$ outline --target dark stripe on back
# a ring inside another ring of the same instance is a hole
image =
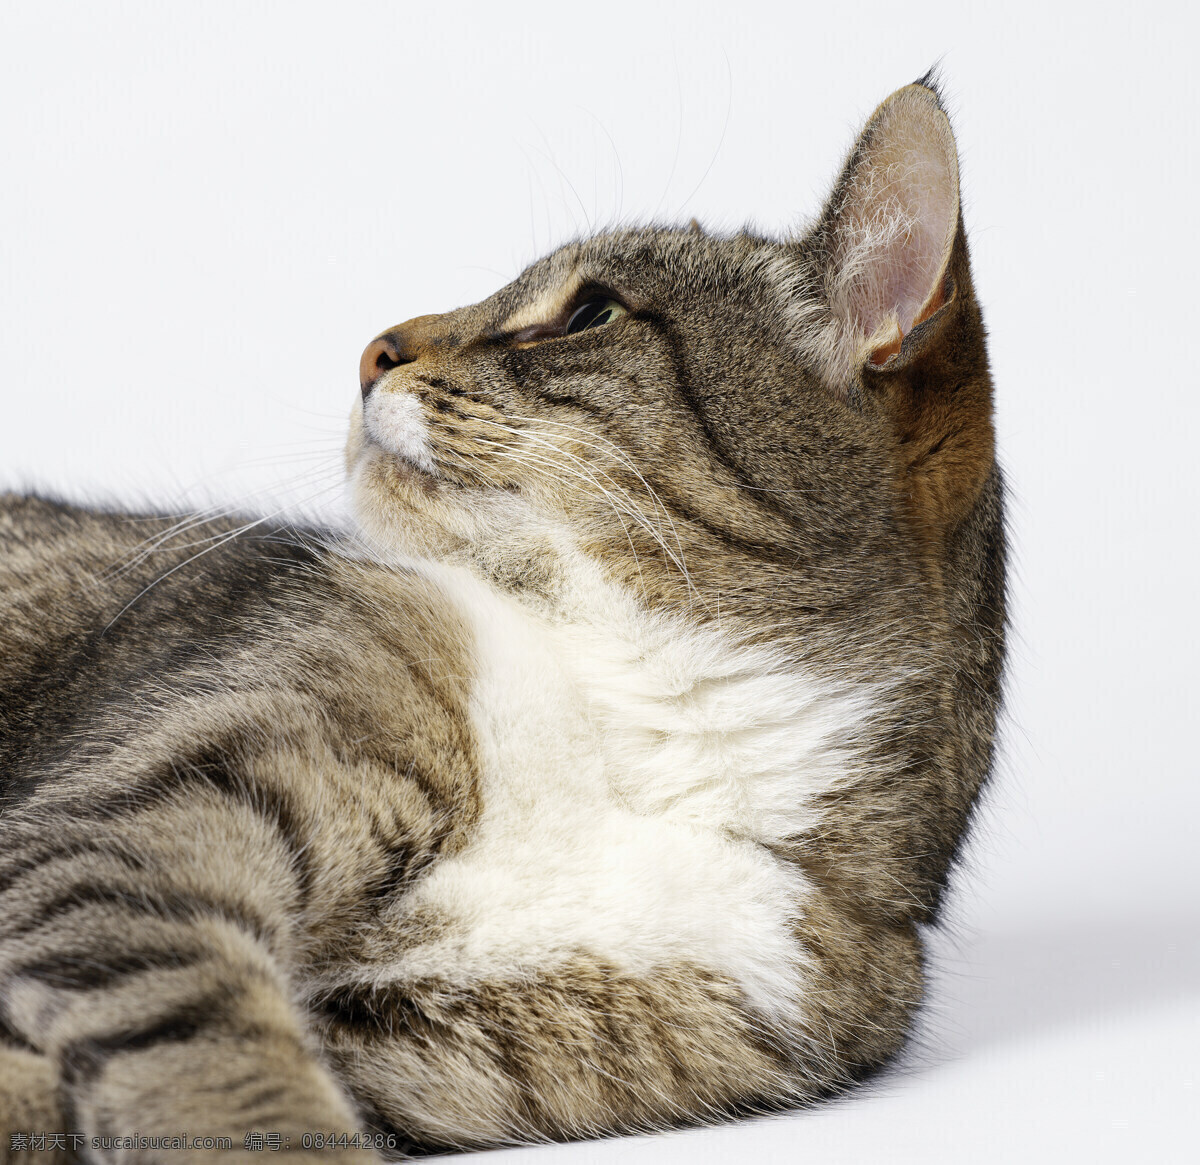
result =
[[[214,897],[158,890],[136,889],[99,884],[89,881],[75,884],[24,918],[14,927],[2,932],[7,941],[23,937],[49,925],[56,919],[94,905],[111,906],[130,918],[153,917],[168,921],[190,921],[202,918],[216,918],[229,922],[250,933],[261,942],[267,943],[274,932],[264,918],[245,904]]]
[[[272,827],[287,849],[302,903],[307,902],[317,873],[309,850],[308,832],[301,825],[301,815],[292,796],[274,783],[254,780],[249,752],[254,747],[249,729],[244,736],[215,741],[146,771],[128,785],[109,791],[108,796],[99,797],[94,789],[82,789],[77,797],[63,799],[55,805],[56,812],[76,820],[102,822],[134,819],[139,813],[150,813],[169,803],[186,803],[198,787],[215,791],[241,807],[247,808]]]
[[[160,948],[131,950],[106,956],[90,948],[65,952],[19,966],[12,973],[14,978],[32,979],[58,990],[83,991],[114,987],[126,980],[149,972],[178,970],[196,965],[204,957],[196,951],[185,952],[177,948]]]
[[[17,886],[22,879],[38,871],[45,865],[60,858],[77,859],[86,854],[98,854],[108,858],[115,858],[133,873],[143,873],[147,867],[146,862],[139,856],[123,849],[114,838],[81,839],[73,835],[69,835],[51,847],[43,847],[31,853],[26,851],[0,868],[0,894]]]
[[[60,1065],[64,1083],[77,1089],[93,1084],[113,1058],[164,1044],[189,1042],[210,1026],[233,995],[233,987],[226,987],[174,1008],[145,1027],[124,1028],[101,1036],[81,1038],[65,1045],[60,1054]]]

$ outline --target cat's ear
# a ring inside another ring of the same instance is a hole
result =
[[[919,82],[894,92],[872,115],[854,147],[824,211],[816,232],[823,296],[839,332],[838,356],[845,372],[867,361],[878,366],[900,351],[904,337],[942,306],[948,293],[947,277],[959,224],[959,190],[957,156],[951,128],[934,91]]]
[[[815,229],[803,242],[805,347],[833,393],[885,419],[895,437],[896,473],[914,523],[935,544],[972,509],[994,464],[990,382],[982,318],[973,290],[966,239],[960,220],[958,170],[954,139],[936,93],[922,82],[897,91],[874,112],[855,146]]]

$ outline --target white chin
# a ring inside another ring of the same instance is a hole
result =
[[[431,474],[436,470],[429,439],[429,427],[424,415],[421,403],[415,395],[405,392],[375,390],[364,405],[364,426],[369,439],[420,471]]]

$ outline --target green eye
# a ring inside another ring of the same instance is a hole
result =
[[[601,327],[628,313],[626,308],[613,298],[597,297],[587,300],[574,311],[564,329],[567,335],[575,334],[591,328]]]

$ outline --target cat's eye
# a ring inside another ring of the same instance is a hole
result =
[[[585,301],[572,313],[565,327],[565,334],[570,335],[589,329],[603,326],[628,313],[627,309],[615,299],[601,296],[595,296]]]

